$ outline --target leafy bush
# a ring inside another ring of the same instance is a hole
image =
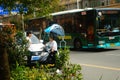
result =
[[[60,70],[58,71],[60,72],[57,72],[57,68],[50,68],[50,67],[45,65],[41,65],[41,67],[39,68],[33,68],[35,67],[31,68],[23,66],[19,66],[15,68],[15,69],[11,71],[11,80],[82,80],[82,75],[80,71],[81,71],[81,69],[80,65],[70,64],[69,64],[65,67],[64,67]]]
[[[66,65],[69,60],[69,56],[70,50],[67,48],[62,49],[62,48],[58,50],[58,54],[56,55],[56,59],[55,66],[60,69],[61,68]]]
[[[40,65],[39,67],[35,68],[36,67],[31,68],[23,66],[19,66],[19,64],[15,65],[18,66],[14,69],[12,69],[11,74],[11,80],[82,80],[81,67],[80,65],[75,64],[71,64],[67,61],[69,61],[69,54],[70,50],[67,48],[63,49],[59,49],[59,55],[56,55],[56,61],[55,66],[51,68],[51,66],[49,64],[45,65]]]
[[[80,65],[74,64],[68,64],[62,68],[59,72],[58,74],[54,74],[55,79],[53,80],[82,80],[81,67]]]
[[[23,65],[25,62],[23,57],[28,54],[27,45],[26,47],[27,42],[24,36],[24,33],[22,31],[18,31],[15,36],[15,40],[11,47],[8,48],[9,56],[9,58],[10,68],[14,67],[12,68],[16,67],[16,64],[19,63],[19,65]]]

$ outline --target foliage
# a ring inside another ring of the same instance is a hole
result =
[[[64,66],[58,73],[58,69],[56,67],[52,68],[49,67],[51,66],[46,65],[42,65],[38,68],[32,67],[34,68],[31,68],[23,66],[18,66],[13,70],[11,72],[11,80],[82,80],[81,67],[80,65],[72,64],[67,64],[67,66]]]
[[[59,0],[13,0],[9,1],[5,0],[0,0],[0,5],[4,5],[5,9],[11,10],[12,9],[16,8],[17,6],[15,5],[20,5],[19,8],[20,8],[20,12],[21,14],[24,13],[24,8],[27,8],[27,13],[30,14],[32,13],[33,15],[33,12],[37,12],[36,16],[37,15],[42,15],[42,16],[52,12],[60,10],[59,5]]]
[[[0,36],[0,47],[5,48],[6,48],[7,53],[9,53],[8,56],[10,67],[15,66],[17,62],[18,63],[21,64],[19,65],[23,64],[23,57],[26,53],[27,55],[27,47],[26,46],[27,42],[24,36],[23,32],[19,31],[16,31],[16,27],[14,25],[10,24],[7,23],[4,27],[1,28],[0,33],[1,33]],[[5,61],[4,63],[6,63]]]
[[[15,15],[10,17],[6,20],[8,20],[13,24],[16,26],[16,30],[18,31],[19,30],[23,30],[22,27],[22,19],[21,15]],[[3,22],[4,22],[4,21],[3,20]]]
[[[24,37],[24,32],[20,31],[19,30],[16,34],[15,39],[16,37],[15,42],[16,43],[12,44],[14,45],[8,48],[9,55],[9,59],[10,67],[12,68],[13,66],[13,69],[16,65],[17,64],[19,63],[19,65],[23,65],[25,63],[24,56],[28,54],[27,45],[26,47],[27,42],[25,36]]]
[[[58,51],[58,55],[57,53],[56,58],[55,66],[60,69],[61,68],[67,64],[68,63],[70,50],[67,48],[63,48],[65,49],[60,48]]]
[[[1,74],[0,80],[9,80],[10,78],[10,71],[9,67],[8,56],[7,49],[13,45],[14,41],[14,37],[16,30],[15,26],[9,23],[7,23],[2,26],[4,27],[1,27],[0,32],[0,52],[1,50],[0,56],[1,60],[0,58],[0,76]]]
[[[72,64],[68,63],[69,59],[69,52],[70,52],[68,48],[63,48],[65,49],[59,49],[59,57],[57,54],[56,58],[57,58],[55,66],[51,68],[51,65],[48,64],[44,65],[40,64],[42,65],[35,67],[33,66],[32,68],[24,66],[22,66],[18,64],[16,64],[16,68],[13,68],[11,71],[11,80],[82,80],[81,67],[81,66],[76,64]]]
[[[4,8],[4,10],[8,10],[11,11],[13,9],[19,8],[16,6],[20,6],[19,7],[20,14],[23,14],[24,12],[24,8],[27,8],[27,14],[33,14],[33,12],[36,12],[36,16],[40,16],[47,15],[50,13],[55,11],[59,9],[59,7],[58,0],[0,0],[0,6],[3,6]],[[22,61],[24,54],[27,54],[26,46],[24,45],[25,41],[23,39],[23,44],[21,47],[20,45],[15,43],[17,41],[13,41],[16,40],[12,38],[14,38],[14,34],[16,31],[16,30],[13,26],[13,28],[9,26],[5,27],[4,27],[2,31],[0,31],[1,35],[0,33],[0,47],[3,47],[0,49],[5,48],[6,48],[9,54],[10,67],[12,67],[11,69],[12,71],[15,66],[15,69],[19,69],[18,70],[17,72],[20,71],[20,73],[22,73],[21,70],[22,71],[21,69],[23,69],[23,72],[24,73],[24,69],[26,70],[26,68],[21,67],[20,66],[20,70],[19,67],[16,67],[16,64],[19,64],[21,66],[23,64],[23,59]],[[20,77],[23,77],[21,76],[25,74],[23,74],[18,74],[18,76],[16,72],[15,73],[15,75],[21,79]],[[4,60],[2,65],[6,65],[6,61],[8,60]],[[2,58],[1,56],[1,62],[2,60],[4,56],[4,54]],[[7,75],[3,75],[6,76],[10,74],[5,74]],[[5,53],[3,52],[2,52],[3,54]]]
[[[10,47],[11,46],[14,39],[13,40],[14,36],[14,35],[16,31],[16,30],[15,26],[14,26],[10,24],[6,25],[6,26],[1,28],[0,33],[0,46],[3,47]]]
[[[59,74],[56,74],[57,78],[55,79],[59,78],[59,80],[82,80],[83,76],[82,78],[81,70],[81,66],[76,64],[72,64],[68,63],[67,65],[63,67],[61,71],[63,73]]]

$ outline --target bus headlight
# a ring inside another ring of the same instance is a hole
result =
[[[104,41],[99,41],[99,44],[104,44],[106,42]]]

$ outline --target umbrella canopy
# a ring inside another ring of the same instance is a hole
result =
[[[60,36],[65,36],[64,29],[62,28],[63,27],[57,24],[54,24],[50,26],[44,30],[46,33],[50,33],[51,32],[56,34]]]

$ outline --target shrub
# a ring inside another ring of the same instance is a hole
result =
[[[9,56],[10,69],[11,68],[12,68],[16,67],[16,64],[19,63],[19,65],[23,65],[25,62],[23,57],[28,54],[27,45],[26,47],[27,42],[24,36],[24,33],[22,31],[18,31],[15,36],[15,40],[11,47],[8,48]]]
[[[59,49],[59,55],[60,56],[56,55],[56,60],[55,67],[53,67],[51,68],[48,63],[48,65],[40,65],[39,67],[35,68],[36,67],[31,68],[23,66],[19,66],[18,64],[15,66],[18,66],[14,69],[12,69],[11,74],[11,80],[82,80],[81,67],[80,65],[74,64],[70,64],[69,61],[69,54],[70,50],[67,48],[63,49]]]
[[[44,65],[40,65],[43,67],[37,68],[32,67],[34,68],[31,68],[23,66],[19,66],[15,68],[15,69],[11,71],[11,80],[82,80],[82,75],[80,71],[81,71],[81,69],[80,65],[72,64],[68,64],[67,66],[62,68],[59,72],[56,72],[57,68],[49,68],[49,66]]]
[[[62,49],[62,48],[58,50],[58,54],[56,55],[56,59],[55,66],[60,69],[61,68],[66,65],[69,60],[69,56],[70,50],[67,48]]]

